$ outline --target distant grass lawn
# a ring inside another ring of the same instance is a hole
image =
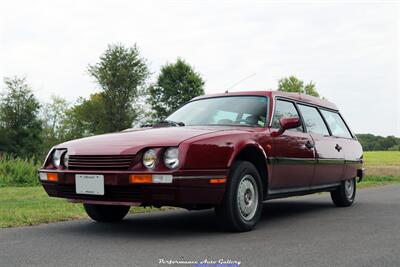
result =
[[[17,226],[30,225],[82,218],[88,218],[81,204],[72,204],[63,199],[48,197],[44,190],[41,186],[34,186],[30,187],[0,187],[0,228]],[[400,152],[364,152],[365,166],[367,170],[367,174],[362,183],[358,183],[358,188],[362,188],[395,183],[400,183]],[[132,213],[153,211],[158,209],[132,207],[130,211]]]
[[[365,166],[395,166],[400,166],[400,151],[368,151],[364,153]]]
[[[400,177],[400,151],[371,151],[364,153],[364,157],[366,172],[366,176],[392,177]]]

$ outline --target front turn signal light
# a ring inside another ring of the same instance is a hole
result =
[[[58,174],[56,173],[47,173],[47,177],[48,181],[50,181],[57,182],[58,180]]]
[[[222,178],[211,178],[209,181],[209,183],[214,184],[222,184],[226,183],[226,177]]]
[[[139,184],[149,184],[154,183],[152,184],[160,183],[164,183],[164,184],[173,182],[173,178],[172,175],[162,174],[147,175],[147,174],[142,175],[138,175],[134,174],[135,175],[130,175],[129,179],[130,183]]]
[[[56,173],[47,173],[41,172],[43,173],[39,173],[40,180],[45,181],[57,182],[58,180],[58,174]]]
[[[143,184],[148,184],[152,183],[153,179],[152,180],[152,175],[130,175],[129,179],[130,183]]]

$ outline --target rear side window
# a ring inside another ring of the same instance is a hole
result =
[[[298,104],[298,106],[302,115],[307,131],[310,132],[319,134],[324,135],[329,135],[329,132],[327,128],[323,119],[318,111],[315,107],[306,106],[304,105]]]
[[[279,123],[280,118],[285,117],[291,118],[292,117],[299,117],[299,115],[294,105],[294,103],[286,101],[281,100],[277,100],[275,105],[275,110],[272,122],[272,127],[275,128],[280,128],[280,121]],[[303,129],[301,125],[300,127],[296,128],[297,131],[303,131]]]
[[[346,125],[340,115],[337,113],[325,110],[321,110],[321,112],[325,119],[331,131],[333,136],[348,138],[352,138],[352,136]]]

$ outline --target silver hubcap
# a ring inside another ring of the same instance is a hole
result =
[[[258,206],[258,191],[255,180],[250,174],[246,174],[241,180],[238,187],[237,197],[237,201],[239,209],[239,213],[244,220],[251,220],[254,216],[257,210]]]
[[[345,188],[345,193],[347,198],[350,199],[353,197],[354,191],[354,179],[350,179],[352,180],[346,180],[344,184]]]

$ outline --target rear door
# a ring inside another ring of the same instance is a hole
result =
[[[337,142],[342,148],[343,152],[345,161],[345,168],[343,178],[345,180],[353,178],[357,176],[357,169],[360,169],[362,164],[362,148],[358,141],[354,137],[342,117],[338,112],[324,109],[320,109],[321,112],[330,129],[332,135],[336,138]]]
[[[269,190],[274,191],[286,191],[291,188],[298,188],[309,187],[311,183],[314,171],[315,157],[313,146],[313,141],[309,134],[304,131],[303,126],[299,127],[299,128],[287,130],[281,135],[273,138],[273,151],[271,159],[273,163],[273,169],[269,184]],[[300,117],[295,105],[292,101],[280,99],[277,99],[275,103],[274,115],[271,124],[272,131],[277,131],[280,126],[279,119],[282,117]]]
[[[330,132],[324,120],[319,111],[316,107],[303,104],[298,104],[298,107],[302,115],[303,120],[306,127],[307,131],[311,136],[314,142],[317,162],[316,165],[312,185],[315,186],[334,183],[339,181],[342,179],[344,170],[344,158],[343,147],[340,143],[338,138],[331,136]]]

